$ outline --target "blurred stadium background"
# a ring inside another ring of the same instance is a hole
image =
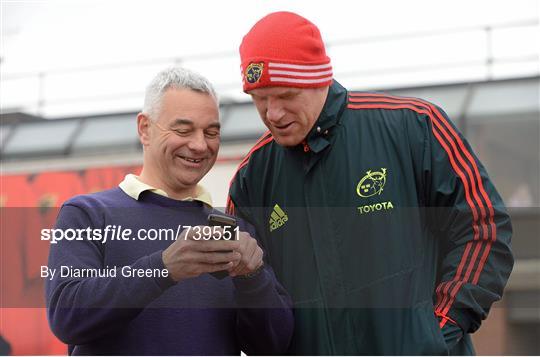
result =
[[[26,228],[31,220],[38,220],[41,228],[54,225],[54,208],[73,195],[106,189],[118,184],[127,173],[137,173],[142,163],[142,151],[136,134],[135,117],[142,104],[145,86],[155,73],[167,66],[180,65],[199,71],[214,82],[221,98],[222,144],[218,162],[202,182],[212,193],[216,206],[224,206],[229,181],[241,159],[265,129],[248,97],[241,93],[236,50],[212,51],[205,46],[205,50],[188,54],[126,60],[92,65],[73,65],[33,71],[9,70],[9,51],[1,54],[0,152],[1,178],[0,206],[2,210],[1,234],[0,333],[11,345],[13,354],[66,354],[66,349],[49,331],[42,303],[11,306],[6,301],[25,301],[30,295],[42,299],[43,283],[37,267],[46,264],[48,245],[38,243],[38,236]],[[478,354],[513,354],[540,355],[540,171],[540,35],[537,5],[524,19],[410,32],[406,27],[391,33],[328,39],[327,43],[337,79],[349,89],[386,91],[397,95],[421,97],[440,105],[464,133],[490,174],[511,212],[514,228],[513,246],[517,261],[503,300],[494,306],[488,319],[474,337]],[[37,216],[17,215],[17,219],[9,219],[7,207],[39,207]],[[24,22],[12,28],[2,28],[2,42],[25,26]],[[2,20],[10,16],[9,8],[3,7]],[[254,21],[245,21],[246,31]]]

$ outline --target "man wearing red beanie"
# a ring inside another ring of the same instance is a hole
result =
[[[510,243],[512,231],[510,220],[501,198],[467,142],[439,107],[421,99],[390,96],[378,93],[349,92],[333,79],[332,67],[318,28],[305,18],[291,12],[277,12],[261,18],[245,36],[240,47],[243,88],[252,98],[261,118],[269,130],[257,143],[242,162],[231,183],[228,210],[254,224],[266,252],[265,258],[293,298],[295,309],[295,333],[289,349],[290,354],[327,355],[369,354],[402,355],[475,354],[469,334],[477,330],[494,302],[500,299],[513,265]]]

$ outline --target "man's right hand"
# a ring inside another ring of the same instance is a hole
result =
[[[210,273],[229,269],[237,265],[241,258],[241,254],[237,252],[238,248],[239,242],[234,240],[216,240],[212,239],[208,240],[198,240],[194,239],[198,234],[194,233],[195,229],[185,229],[180,235],[175,242],[162,252],[162,257],[165,268],[169,271],[169,275],[173,280],[177,282],[187,278],[196,277],[204,273]]]

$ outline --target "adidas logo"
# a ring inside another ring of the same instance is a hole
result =
[[[274,231],[275,229],[279,228],[285,224],[288,220],[288,217],[284,211],[280,208],[278,204],[276,204],[273,209],[272,213],[270,214],[269,225],[270,232]]]

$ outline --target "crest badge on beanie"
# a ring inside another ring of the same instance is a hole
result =
[[[245,92],[261,87],[280,86],[307,88],[311,88],[327,86],[332,83],[333,74],[330,59],[326,54],[325,47],[318,28],[308,20],[294,13],[288,12],[276,12],[268,15],[258,21],[244,37],[240,47],[240,51],[243,86]]]
[[[264,64],[265,63],[262,62],[258,63],[250,63],[247,67],[245,71],[245,78],[248,83],[253,84],[259,82],[260,79],[264,68]]]

